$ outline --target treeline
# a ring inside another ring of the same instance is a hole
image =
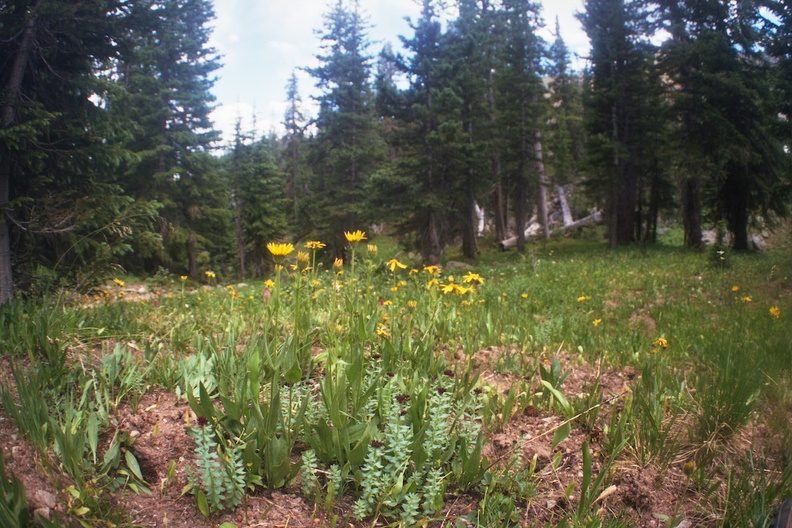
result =
[[[552,194],[575,186],[577,214],[603,209],[611,246],[655,239],[660,216],[682,220],[687,245],[701,245],[702,226],[720,223],[733,234],[734,248],[746,249],[751,222],[784,214],[789,201],[792,86],[792,14],[787,1],[663,0],[587,0],[580,18],[592,44],[585,71],[572,71],[568,50],[556,24],[554,41],[540,39],[541,6],[528,0],[457,0],[441,24],[438,0],[423,0],[420,18],[410,21],[412,34],[402,37],[403,52],[372,50],[365,15],[356,1],[338,0],[325,13],[316,67],[308,69],[319,91],[317,116],[306,115],[295,75],[286,88],[285,134],[259,137],[238,127],[225,156],[213,156],[219,137],[210,120],[212,82],[220,66],[219,53],[208,45],[213,12],[210,0],[13,0],[0,3],[0,301],[8,300],[16,287],[25,290],[57,284],[88,286],[105,277],[115,264],[134,274],[167,271],[199,278],[206,269],[241,278],[260,276],[268,269],[267,241],[318,239],[328,244],[328,255],[342,255],[343,232],[386,223],[428,263],[437,263],[448,245],[461,242],[463,254],[474,259],[482,210],[499,240],[516,233],[518,249],[524,247],[526,223],[535,215],[546,237],[552,227],[546,215]]]

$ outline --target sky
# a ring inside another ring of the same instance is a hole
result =
[[[223,145],[231,144],[235,121],[241,117],[243,131],[251,130],[255,127],[258,135],[272,131],[280,133],[286,104],[286,84],[293,71],[297,73],[299,89],[306,114],[312,113],[311,95],[316,95],[313,78],[298,68],[317,66],[315,55],[321,51],[317,30],[323,29],[323,16],[335,0],[214,0],[216,17],[211,45],[220,53],[223,67],[216,72],[217,79],[212,91],[216,98],[216,107],[212,114],[216,129],[223,131]],[[412,32],[405,18],[419,19],[420,3],[415,0],[359,0],[362,12],[369,22],[370,54],[376,56],[387,41],[397,50],[401,50],[398,35],[411,36]],[[588,40],[575,16],[583,7],[583,0],[542,0],[547,27],[542,36],[551,41],[556,16],[560,21],[561,35],[572,53],[585,56],[589,47]]]

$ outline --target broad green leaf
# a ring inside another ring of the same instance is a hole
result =
[[[569,422],[567,422],[557,429],[554,434],[553,437],[551,449],[555,449],[556,446],[562,442],[567,439],[571,431],[571,426]]]

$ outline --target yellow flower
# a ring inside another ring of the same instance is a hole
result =
[[[390,270],[391,272],[395,272],[395,271],[397,267],[401,269],[406,269],[407,267],[406,265],[398,261],[397,259],[393,258],[386,263],[386,265]]]
[[[391,300],[387,299],[389,300],[384,300],[382,303],[383,306],[389,306],[393,304]]]
[[[297,253],[297,260],[298,262],[307,263],[310,261],[310,256],[307,252],[299,251]]]
[[[595,327],[602,323],[602,319],[600,318],[593,320],[592,323]]]
[[[210,279],[215,278],[216,278],[216,273],[210,270],[206,270],[205,273],[206,277]]]
[[[307,241],[304,246],[306,249],[310,249],[314,250],[323,248],[327,245],[319,241]]]
[[[779,307],[777,306],[773,306],[769,308],[769,311],[770,315],[776,318],[780,318],[780,316],[781,312]]]
[[[182,281],[186,281],[188,277],[186,275],[182,275],[181,277],[180,275],[180,280]]]
[[[369,244],[368,243],[367,248],[368,253],[375,254],[378,252],[378,246],[374,244]]]
[[[115,278],[114,277],[113,282],[119,286],[124,286],[125,282],[117,278]]]
[[[266,246],[272,255],[278,257],[285,257],[294,251],[294,246],[290,243],[268,243]]]
[[[333,263],[333,267],[335,268],[339,268],[343,267],[343,259],[339,258],[335,258]]]
[[[472,303],[470,301],[466,300],[462,300],[461,303],[462,306],[470,306]]]
[[[483,284],[484,280],[479,274],[471,272],[468,273],[468,274],[463,277],[463,281],[467,283],[476,284]]]
[[[731,291],[734,292],[738,292],[740,288],[739,286],[735,285],[731,287]]]
[[[414,300],[408,300],[407,303],[407,307],[412,310],[413,309],[417,308],[417,302]]]
[[[427,282],[427,288],[431,289],[433,287],[438,285],[439,284],[439,280],[437,278],[433,278]]]
[[[419,270],[415,269],[416,268],[411,268],[409,272],[409,275],[413,275],[419,273]]]
[[[521,297],[525,299],[529,298],[529,294],[527,293],[523,293],[522,295],[521,293]]]
[[[577,302],[582,302],[587,301],[592,299],[592,297],[590,296],[581,296],[577,298]]]
[[[264,285],[268,288],[274,288],[275,284],[273,280],[271,279],[267,279],[264,283]]]
[[[434,265],[430,265],[423,268],[423,270],[431,275],[435,275],[439,272],[441,268],[438,266]]]
[[[390,332],[386,325],[382,324],[383,323],[378,323],[376,331],[377,336],[382,337],[388,337],[390,336]]]
[[[352,232],[344,232],[344,235],[347,241],[351,243],[357,243],[363,240],[366,240],[365,233],[359,230]]]
[[[663,337],[659,337],[653,342],[653,346],[662,348],[664,349],[668,347],[668,343],[667,339]]]
[[[752,298],[749,296],[745,296],[741,298],[741,301],[745,303],[749,303],[752,302]]]

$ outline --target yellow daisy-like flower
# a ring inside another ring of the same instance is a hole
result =
[[[297,253],[297,261],[299,262],[306,263],[310,262],[310,256],[307,252],[299,251]]]
[[[378,251],[378,246],[374,244],[368,244],[367,247],[367,252],[372,254],[376,254]]]
[[[339,258],[335,258],[333,263],[333,267],[335,268],[339,268],[343,267],[343,259]]]
[[[210,270],[206,270],[205,273],[206,277],[211,279],[212,278],[216,278],[216,273]]]
[[[285,257],[294,251],[294,246],[290,243],[268,243],[266,246],[272,255],[278,257]]]
[[[667,339],[663,337],[659,337],[653,342],[653,346],[662,348],[664,349],[668,347],[668,343]]]
[[[306,249],[310,249],[315,250],[320,249],[325,247],[327,246],[323,243],[319,241],[307,241],[304,246]]]
[[[395,272],[396,268],[402,269],[406,269],[407,265],[400,262],[397,259],[393,258],[386,263],[386,265],[390,270],[391,272]]]
[[[117,278],[115,278],[114,277],[113,282],[119,286],[124,286],[125,282]]]
[[[423,270],[431,275],[435,275],[439,273],[441,269],[439,266],[433,265],[429,265],[431,266],[424,266]]]
[[[600,318],[599,318],[592,321],[593,326],[598,326],[602,323],[602,319]]]
[[[411,268],[409,272],[409,276],[410,275],[418,274],[419,272],[420,271],[414,268]]]
[[[385,306],[389,306],[393,304],[391,300],[387,299],[387,300],[382,301],[382,305]]]
[[[581,296],[577,298],[577,302],[582,302],[591,300],[593,298],[590,296]]]
[[[390,336],[390,332],[386,325],[379,323],[377,326],[376,332],[377,336],[385,338]]]
[[[527,299],[529,298],[529,294],[528,293],[525,293],[521,294],[521,296],[523,299]]]
[[[770,315],[776,318],[780,318],[780,316],[781,312],[779,307],[777,306],[773,306],[769,308],[769,311]]]
[[[431,289],[433,287],[438,285],[439,284],[439,280],[437,278],[433,278],[427,282],[427,288]]]
[[[748,303],[752,302],[752,298],[749,296],[745,296],[740,299],[742,303]]]
[[[264,285],[268,288],[274,288],[275,284],[273,280],[271,279],[267,279],[264,283]]]
[[[731,291],[734,292],[738,292],[740,288],[739,286],[735,285],[731,287]]]
[[[357,230],[353,232],[344,232],[344,235],[347,241],[351,243],[357,243],[363,240],[367,240],[364,232],[360,230]]]
[[[416,308],[417,308],[417,302],[414,300],[408,300],[407,303],[407,307],[412,310]]]
[[[463,281],[467,283],[474,284],[483,284],[484,280],[479,274],[471,272],[468,273],[468,274],[463,277]]]

